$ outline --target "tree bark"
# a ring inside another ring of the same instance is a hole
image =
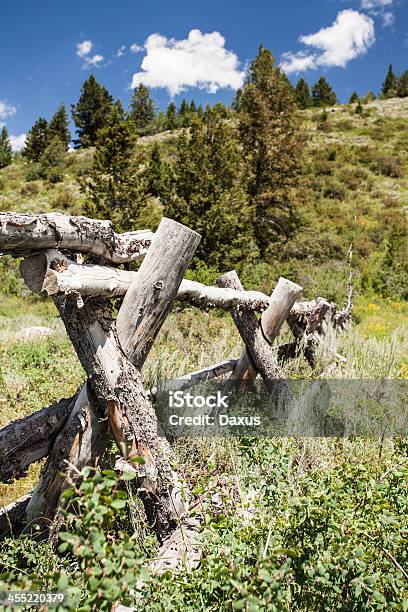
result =
[[[0,430],[0,481],[6,483],[25,475],[30,464],[41,459],[48,454],[58,433],[62,428],[69,415],[76,398],[76,395],[72,398],[60,400],[52,405],[22,419],[13,422]]]
[[[26,510],[26,521],[30,522],[39,519],[39,523],[47,529],[57,510],[61,492],[68,480],[76,475],[86,465],[98,465],[105,450],[108,439],[108,428],[107,419],[102,416],[98,408],[98,404],[87,382],[73,399],[68,418],[52,446],[52,450],[42,471],[41,476],[33,492]]]
[[[41,214],[37,215],[22,213],[5,212],[0,214],[0,252],[9,253],[15,256],[24,256],[38,250],[54,248],[90,254],[94,257],[110,263],[117,264],[133,261],[146,253],[154,234],[149,230],[134,231],[122,234],[115,234],[111,221],[99,221],[82,217],[68,216],[57,213]]]

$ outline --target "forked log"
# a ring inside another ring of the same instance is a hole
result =
[[[0,482],[10,482],[15,478],[19,478],[25,475],[30,464],[41,459],[48,454],[56,436],[63,426],[72,408],[76,398],[63,399],[24,418],[11,423],[0,430]]]
[[[232,308],[232,315],[239,332],[245,343],[245,348],[231,376],[231,386],[255,379],[259,371],[267,387],[271,392],[276,383],[275,379],[284,379],[284,374],[277,362],[275,354],[272,348],[272,343],[278,334],[296,299],[302,290],[300,286],[286,279],[281,278],[271,296],[271,302],[259,321],[254,313],[243,308]],[[217,283],[223,287],[228,287],[238,290],[244,290],[235,271],[231,271],[220,277]]]
[[[0,252],[9,253],[14,256],[24,256],[36,251],[43,249],[57,248],[63,250],[86,253],[104,261],[117,264],[133,261],[146,253],[154,234],[149,230],[144,230],[119,234],[115,234],[111,221],[100,221],[78,216],[68,216],[57,213],[35,214],[4,212],[0,215]]]

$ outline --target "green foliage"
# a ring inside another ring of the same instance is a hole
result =
[[[332,106],[336,104],[337,100],[336,94],[330,85],[325,77],[321,76],[317,82],[312,86],[312,95],[313,105],[316,107],[321,107]]]
[[[61,138],[58,136],[54,136],[49,142],[42,155],[40,161],[40,172],[42,177],[47,179],[52,183],[62,182],[63,178],[63,170],[65,165],[66,153],[66,144],[62,142]]]
[[[359,103],[360,99],[356,91],[353,91],[351,95],[348,103],[351,104]]]
[[[175,104],[171,101],[167,108],[166,115],[166,122],[165,124],[166,130],[171,130],[176,128],[177,126],[177,113]]]
[[[396,90],[396,95],[399,97],[408,97],[408,70],[405,70],[398,78]]]
[[[242,258],[242,249],[246,248],[246,256],[251,260],[257,254],[253,239],[253,213],[242,185],[244,169],[239,149],[239,144],[234,129],[222,119],[218,111],[207,109],[203,119],[197,118],[192,122],[191,137],[184,133],[178,138],[176,159],[173,167],[168,169],[166,183],[162,195],[166,215],[198,231],[203,236],[195,254],[210,266],[232,266]]]
[[[394,72],[390,63],[385,80],[382,86],[381,94],[383,98],[391,98],[396,95],[397,83],[397,78]]]
[[[296,101],[300,109],[306,109],[312,106],[312,100],[308,83],[301,77],[296,84],[295,89],[295,95]]]
[[[370,90],[363,99],[363,103],[366,104],[366,103],[374,101],[376,98],[376,96],[373,91]]]
[[[261,47],[250,68],[248,77],[239,104],[239,131],[244,153],[247,171],[247,189],[250,202],[254,204],[256,212],[255,235],[258,246],[262,254],[273,247],[273,243],[277,236],[289,236],[296,225],[296,201],[294,195],[294,187],[299,186],[303,147],[302,137],[292,88],[280,69],[275,64],[271,51]]]
[[[4,125],[0,132],[0,169],[5,167],[9,165],[12,161],[12,157],[13,157],[11,144],[8,133],[7,129]]]
[[[48,130],[47,137],[49,143],[55,138],[59,139],[67,152],[70,141],[71,139],[69,128],[68,118],[64,104],[61,104],[58,108],[56,112],[51,119],[48,126]]]
[[[35,162],[39,162],[48,144],[48,123],[44,118],[40,117],[34,124],[28,133],[23,151],[23,155],[30,161]]]
[[[129,122],[125,120],[124,113],[120,102],[116,102],[106,119],[106,126],[100,130],[92,167],[88,174],[80,180],[81,189],[86,198],[84,210],[88,216],[100,219],[110,219],[113,223],[117,230],[124,231],[137,228],[137,224],[145,198],[145,183],[140,170],[141,159],[136,157],[134,153],[135,138]]]
[[[152,123],[156,115],[156,106],[150,95],[149,89],[145,85],[141,84],[134,89],[131,100],[129,112],[129,118],[134,125],[138,134],[143,135],[149,133]]]
[[[98,131],[105,125],[107,117],[112,108],[113,100],[107,89],[98,83],[94,76],[90,75],[88,79],[82,85],[80,98],[77,103],[72,105],[72,117],[76,127],[76,132],[79,138],[74,141],[76,148],[82,148],[96,145],[98,137]]]

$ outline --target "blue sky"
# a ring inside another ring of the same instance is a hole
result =
[[[156,0],[152,2],[133,0],[42,0],[38,1],[15,0],[2,4],[1,13],[3,35],[0,39],[0,124],[6,124],[16,147],[23,142],[23,136],[40,114],[49,119],[61,101],[68,106],[78,99],[82,82],[92,71],[98,80],[127,105],[131,94],[130,86],[142,82],[151,86],[153,96],[161,108],[165,108],[172,96],[178,104],[183,97],[202,103],[230,102],[236,88],[242,81],[245,69],[261,43],[268,47],[293,81],[302,76],[311,84],[323,73],[334,87],[341,101],[346,101],[354,89],[363,94],[372,89],[377,93],[390,62],[398,73],[408,68],[408,0],[250,0],[208,0],[204,2]]]

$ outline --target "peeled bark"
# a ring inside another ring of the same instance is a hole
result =
[[[24,256],[39,250],[55,248],[76,252],[87,253],[98,259],[116,264],[133,261],[146,253],[154,234],[149,230],[143,230],[119,234],[115,234],[111,221],[100,221],[82,217],[68,216],[57,213],[40,214],[38,215],[22,213],[2,212],[0,216],[0,252],[9,253],[15,256]]]
[[[41,459],[48,454],[58,433],[62,428],[69,415],[76,398],[60,400],[52,405],[22,419],[13,422],[0,430],[0,481],[6,483],[25,475],[30,464]]]
[[[187,509],[179,494],[182,485],[170,466],[171,451],[166,439],[158,437],[158,425],[154,411],[143,388],[139,372],[125,356],[118,342],[115,324],[105,302],[90,299],[79,309],[73,297],[59,296],[54,299],[67,330],[84,368],[87,372],[101,410],[108,418],[111,430],[126,459],[142,458],[145,464],[138,470],[138,479],[149,520],[162,538],[175,526],[177,518]],[[137,276],[137,281],[147,287],[153,286],[155,307],[151,309],[152,292],[148,290],[138,302],[138,325],[133,327],[130,333],[138,335],[138,342],[142,346],[145,357],[164,320],[185,270],[194,252],[199,236],[194,232],[172,221],[166,220],[159,226],[153,245],[153,254],[157,259],[155,265],[151,257],[145,259]],[[61,461],[66,461],[72,449],[78,418],[74,411],[71,419],[67,424],[68,429],[56,444],[46,470],[36,490],[36,499],[32,501],[29,516],[53,514],[62,482],[56,478]],[[89,449],[83,445],[79,457],[75,457],[74,465],[78,469],[91,460]],[[30,278],[37,278],[34,263],[44,264],[44,259],[32,258],[28,269]],[[161,251],[168,253],[170,243],[173,258],[161,256]],[[55,260],[55,254],[45,254],[47,263]],[[83,409],[83,402],[79,402],[77,408],[81,416]],[[127,318],[131,316],[132,304],[129,309],[125,304]],[[157,286],[161,279],[166,279],[166,286]],[[100,423],[100,419],[94,419],[94,427]],[[175,244],[182,239],[182,249]],[[93,440],[92,427],[87,430]],[[133,343],[134,355],[138,345]],[[106,444],[106,435],[100,437]]]

